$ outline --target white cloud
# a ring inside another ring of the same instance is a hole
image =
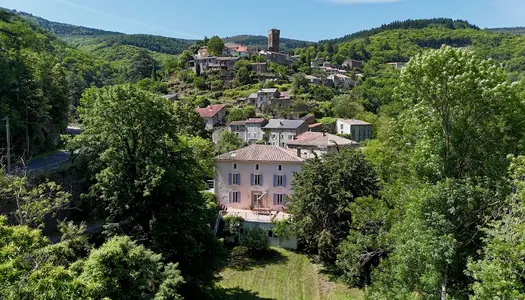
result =
[[[394,3],[402,1],[403,0],[325,0],[323,1],[337,4],[375,4],[390,3]]]

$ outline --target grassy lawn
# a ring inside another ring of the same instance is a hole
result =
[[[222,278],[217,285],[223,292],[220,299],[257,300],[265,299],[290,300],[300,299],[305,300],[331,300],[364,299],[361,291],[357,289],[350,289],[342,284],[330,282],[326,276],[319,273],[319,266],[312,264],[306,256],[278,248],[272,248],[273,254],[271,258],[264,260],[260,260],[253,264],[246,270],[239,270],[228,268],[221,272]]]

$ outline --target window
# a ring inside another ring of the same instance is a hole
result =
[[[274,203],[272,204],[277,205],[285,205],[285,194],[281,194],[278,193],[274,194]]]
[[[272,134],[272,139],[274,139],[275,141],[276,137],[276,134],[274,134],[276,133]]]
[[[269,238],[274,237],[274,235],[273,230],[268,230],[268,233],[267,234]]]
[[[282,171],[282,165],[278,165],[278,171]]]
[[[262,175],[260,174],[252,174],[252,186],[262,186]]]
[[[288,140],[293,140],[294,136],[293,138],[293,135],[288,135]]]
[[[284,175],[274,175],[274,187],[285,187],[286,185],[286,176]]]
[[[240,185],[240,174],[238,173],[231,173],[230,176],[230,185]]]
[[[237,165],[235,162],[232,167],[232,170],[236,171],[237,169]]]
[[[240,203],[241,198],[240,196],[240,192],[236,191],[238,192],[231,192],[230,195],[230,202],[233,203]]]
[[[342,123],[340,126],[341,131],[342,130],[344,129],[344,125]]]
[[[255,164],[255,171],[259,171],[259,164]]]

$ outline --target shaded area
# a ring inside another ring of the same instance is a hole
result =
[[[262,268],[269,265],[278,264],[286,264],[290,259],[281,253],[272,248],[271,248],[266,251],[256,254],[252,254],[248,257],[232,257],[231,252],[229,256],[230,258],[230,268],[235,270],[244,271],[250,270],[254,268]],[[231,259],[236,259],[235,264]],[[243,259],[242,262],[238,260]]]
[[[237,287],[235,288],[225,288],[215,287],[210,293],[210,299],[215,299],[238,300],[275,300],[271,298],[265,298],[258,296],[258,293],[242,289]]]
[[[70,153],[66,151],[58,151],[39,158],[33,159],[28,163],[27,167],[27,171],[36,171],[42,169],[51,168],[69,160],[70,158]]]

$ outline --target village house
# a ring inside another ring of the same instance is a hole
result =
[[[224,216],[239,216],[243,218],[245,227],[258,227],[267,231],[271,245],[297,249],[297,237],[291,237],[285,240],[274,237],[272,229],[276,226],[273,221],[289,219],[290,215],[286,213],[287,199],[293,192],[291,182],[294,173],[300,172],[304,159],[298,156],[296,151],[279,147],[266,145],[252,145],[216,157],[216,176],[214,189],[220,203],[225,209]]]
[[[307,79],[310,84],[317,85],[321,85],[322,83],[322,82],[321,78],[311,75],[305,75],[306,80]]]
[[[255,63],[251,63],[252,71],[253,71],[258,75],[264,74],[269,72],[268,65],[266,62],[257,62]]]
[[[212,130],[215,126],[219,125],[224,124],[224,120],[226,113],[226,104],[217,104],[215,105],[210,105],[204,108],[197,108],[197,111],[204,120],[207,130]]]
[[[291,107],[291,97],[289,92],[281,92],[276,88],[264,88],[259,90],[255,93],[250,94],[247,98],[238,98],[237,101],[238,104],[252,105],[256,107],[259,111],[263,111],[269,108],[273,108],[278,109],[284,108],[285,109]]]
[[[343,148],[357,148],[359,144],[357,142],[341,137],[329,133],[319,132],[306,132],[299,135],[294,139],[285,143],[287,148],[296,150],[296,151],[301,153],[301,157],[306,159],[313,158],[317,156],[320,157],[325,154],[330,153]]]
[[[310,64],[311,68],[319,68],[323,67],[323,65],[325,62],[325,60],[320,58],[315,58],[317,59],[312,60]]]
[[[397,69],[404,69],[406,67],[407,63],[408,62],[387,62],[389,63],[385,63],[385,64],[393,67]]]
[[[197,56],[196,54],[196,58],[204,58],[209,56],[209,54],[206,45],[205,47],[201,47],[198,51]]]
[[[372,138],[372,124],[360,120],[354,119],[338,119],[336,122],[337,133],[340,134],[350,135],[351,139],[357,142],[361,142],[366,140]]]
[[[216,62],[217,62],[217,66],[213,66],[213,67],[217,67],[223,70],[227,70],[230,71],[234,70],[235,63],[237,62],[239,58],[237,57],[217,57]]]
[[[228,56],[236,56],[241,57],[250,55],[250,52],[247,46],[239,44],[231,43],[225,43],[225,48],[223,51],[223,55]]]
[[[266,126],[263,127],[263,129],[267,135],[267,140],[270,145],[272,145],[284,147],[286,142],[293,139],[297,136],[307,131],[308,131],[308,124],[302,120],[271,119]]]
[[[345,75],[338,74],[334,74],[327,77],[328,80],[333,83],[334,87],[352,88],[353,87],[357,85],[357,82],[349,77]]]
[[[342,65],[343,68],[351,70],[354,69],[363,67],[361,62],[357,60],[349,59],[350,60],[345,60]]]
[[[288,65],[292,64],[292,62],[289,57],[289,55],[283,53],[273,52],[265,50],[261,50],[258,54],[263,57],[267,60],[272,62],[275,63],[283,65]]]
[[[264,136],[264,131],[261,129],[269,122],[263,118],[251,118],[244,121],[237,121],[231,122],[228,126],[231,132],[236,133],[234,134],[248,144],[254,144],[258,142],[263,140]]]

